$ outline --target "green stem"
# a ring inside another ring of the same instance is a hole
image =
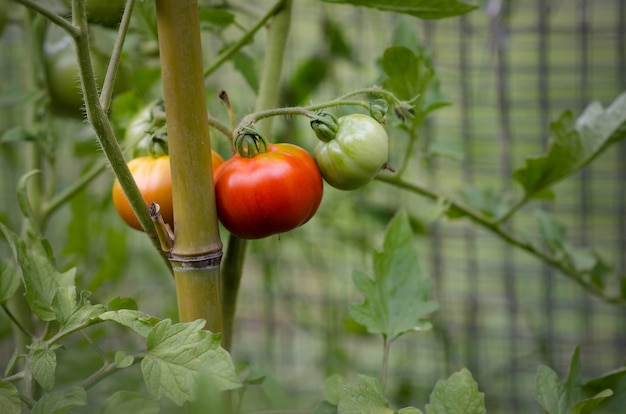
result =
[[[115,43],[107,69],[100,96],[100,103],[105,113],[109,111],[110,106],[113,93],[115,80],[120,61],[122,54],[123,47],[130,23],[135,0],[127,0]]]
[[[389,356],[390,352],[391,342],[387,340],[386,336],[383,335],[383,352],[382,361],[381,376],[380,380],[383,391],[385,390],[386,383],[388,372]]]
[[[75,37],[79,36],[80,30],[67,21],[66,19],[41,5],[33,1],[29,0],[15,0],[32,10],[40,14],[45,17],[53,23],[57,25],[67,32],[70,36]]]
[[[25,337],[29,338],[33,337],[33,334],[28,331],[23,325],[21,321],[14,316],[13,312],[9,309],[5,303],[2,303],[0,306],[11,320],[17,327],[24,336]]]
[[[274,5],[255,25],[234,44],[221,53],[216,59],[204,72],[204,78],[206,78],[221,66],[225,62],[233,56],[236,52],[249,43],[254,36],[274,15],[280,11],[287,0],[279,0]]]
[[[502,227],[499,222],[484,216],[479,212],[471,208],[453,200],[448,200],[448,206],[480,226],[488,230],[506,242],[523,250],[540,260],[552,266],[568,277],[582,287],[591,294],[611,304],[624,304],[624,300],[617,296],[609,296],[601,289],[585,280],[584,276],[564,262],[536,248],[533,244],[522,239],[513,234]],[[434,201],[441,199],[442,195],[437,193],[418,184],[411,183],[399,178],[382,175],[378,175],[376,179],[383,182],[402,189],[421,195]]]
[[[105,171],[108,164],[106,160],[100,159],[86,172],[69,186],[44,203],[42,207],[42,221],[46,221],[50,215],[51,215],[62,206],[70,199],[87,186],[96,178]]]
[[[106,363],[99,369],[79,384],[81,387],[87,390],[97,384],[102,380],[107,377],[119,371],[114,362]],[[133,356],[134,358],[131,366],[141,362],[143,359],[144,354],[138,354]]]
[[[292,0],[286,0],[272,22],[268,34],[268,45],[265,57],[259,92],[255,107],[257,112],[276,107],[278,103],[280,82],[284,57],[285,46],[289,33],[291,17]],[[224,342],[226,349],[230,350],[233,342],[233,332],[238,292],[241,281],[247,241],[232,235],[230,237],[222,273],[223,293],[224,300],[223,304],[224,324]],[[261,128],[261,133],[267,136],[271,135],[271,123],[265,123]],[[241,123],[241,127],[246,127],[245,123]]]
[[[160,247],[160,243],[145,202],[137,186],[127,165],[120,147],[116,139],[110,122],[100,103],[100,99],[94,75],[90,53],[87,20],[83,0],[72,0],[72,11],[73,23],[79,30],[74,37],[79,65],[79,72],[85,103],[87,118],[94,129],[101,147],[119,182],[131,206],[139,221],[155,248],[169,268],[169,261]]]
[[[510,208],[508,211],[495,219],[495,223],[499,224],[504,223],[509,220],[512,216],[528,202],[530,198],[526,195],[525,196],[521,198],[512,206]]]

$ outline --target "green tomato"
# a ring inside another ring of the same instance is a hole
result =
[[[86,0],[85,6],[87,17],[90,22],[112,27],[117,26],[121,20],[125,5],[125,0]],[[71,8],[71,0],[64,0],[66,5]]]
[[[46,71],[53,110],[60,114],[74,116],[82,116],[84,104],[80,87],[79,72],[76,54],[72,40],[68,37],[64,37],[58,42],[46,46]],[[102,87],[108,64],[108,58],[93,51],[92,56],[93,71],[97,81],[98,87]],[[114,91],[114,95],[129,89],[129,75],[124,67],[119,65]]]
[[[314,158],[323,177],[331,186],[343,190],[353,190],[363,186],[372,180],[386,165],[388,158],[388,137],[385,130],[381,124],[369,116],[361,114],[351,114],[338,119],[338,127],[333,138],[325,142],[319,142],[314,151]]]

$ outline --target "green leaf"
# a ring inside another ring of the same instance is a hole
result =
[[[30,365],[34,379],[46,390],[50,390],[54,387],[56,366],[57,362],[56,357],[56,353],[50,349],[36,349],[31,360]]]
[[[150,332],[159,320],[143,312],[134,310],[124,309],[117,310],[104,312],[97,316],[101,321],[111,321],[131,329],[132,330],[143,337],[148,337]]]
[[[476,9],[476,6],[469,5],[455,0],[321,0],[328,3],[347,4],[375,8],[382,11],[387,11],[406,14],[423,19],[441,19],[461,15]]]
[[[0,144],[18,142],[34,141],[38,138],[34,134],[30,133],[27,129],[18,126],[10,129],[4,132],[0,138]]]
[[[582,400],[575,404],[572,410],[572,414],[588,414],[592,412],[596,408],[606,399],[614,395],[613,391],[609,389],[605,389],[605,390],[590,398]]]
[[[224,10],[212,8],[199,8],[199,18],[201,23],[206,23],[223,27],[225,27],[231,24],[235,21],[235,15],[231,13]]]
[[[123,309],[132,310],[137,310],[138,308],[136,301],[130,297],[116,297],[108,302],[106,306],[108,310],[119,310]]]
[[[426,405],[426,414],[482,414],[487,413],[484,404],[484,393],[479,392],[477,384],[468,370],[464,368],[460,371],[452,375],[447,379],[438,382],[430,396],[429,404]]]
[[[20,278],[18,270],[15,267],[12,261],[8,260],[0,260],[0,303],[4,303],[13,297],[20,285]]]
[[[610,397],[614,394],[612,390],[608,388],[604,388],[608,383],[601,381],[597,382],[595,389],[588,387],[583,387],[580,376],[580,354],[579,349],[577,346],[571,360],[569,374],[565,383],[561,384],[557,375],[551,368],[542,365],[538,368],[536,382],[536,399],[548,414],[586,414],[590,413],[606,399]],[[592,389],[595,394],[589,394]],[[604,387],[597,391],[600,386]]]
[[[601,395],[605,390],[609,389],[613,391],[613,396],[605,400],[602,405],[603,411],[608,413],[611,412],[626,412],[626,367],[623,367],[604,374],[585,383],[582,388],[586,396],[596,396]]]
[[[397,414],[423,414],[422,411],[414,407],[405,407],[407,408],[403,408],[397,411]]]
[[[116,368],[125,368],[132,365],[134,361],[134,357],[126,354],[125,352],[121,351],[117,351],[115,355],[114,361]]]
[[[166,319],[157,323],[147,336],[147,354],[141,364],[144,379],[149,390],[156,398],[167,397],[179,406],[192,398],[196,378],[200,371],[205,371],[211,373],[215,384],[221,390],[235,389],[241,385],[229,355],[220,345],[222,336],[201,329],[206,324],[202,320],[171,325],[171,321]]]
[[[539,212],[537,216],[540,232],[546,245],[552,254],[582,275],[590,283],[600,288],[604,288],[611,273],[612,269],[597,253],[579,248],[572,245],[570,240],[567,235],[567,230],[565,226],[549,214],[544,212]]]
[[[590,104],[575,122],[572,111],[565,111],[551,126],[552,139],[547,154],[527,158],[524,166],[515,171],[513,176],[522,186],[527,198],[534,198],[544,190],[574,173],[588,164],[607,148],[610,144],[626,138],[626,93],[622,93],[606,110],[597,102]]]
[[[16,389],[14,385],[8,382],[0,380],[0,406],[5,414],[19,414],[22,412],[21,401],[18,390]]]
[[[360,376],[360,382],[355,384],[351,383],[344,385],[341,400],[338,405],[337,410],[338,414],[392,414],[393,410],[389,408],[389,403],[385,397],[381,386],[378,379],[365,376]]]
[[[323,394],[326,401],[334,405],[338,404],[341,398],[342,389],[345,383],[345,379],[339,374],[335,374],[325,379]]]
[[[157,401],[147,395],[138,392],[118,391],[105,400],[99,414],[118,414],[122,413],[143,414],[156,414],[160,412],[160,407]]]
[[[72,387],[69,391],[65,392],[61,391],[57,391],[45,394],[33,407],[31,414],[63,414],[69,412],[72,408],[80,406],[85,406],[87,402],[87,397],[84,388],[80,387]]]
[[[58,287],[63,287],[74,286],[75,272],[75,268],[61,274],[55,269],[49,258],[44,256],[35,249],[27,248],[25,243],[17,235],[0,223],[0,230],[4,235],[12,249],[16,261],[19,265],[20,272],[25,285],[26,295],[26,299],[34,313],[43,321],[50,321],[55,320],[56,314],[52,307],[52,303]]]
[[[244,78],[252,90],[256,93],[258,93],[259,85],[259,70],[258,65],[256,60],[248,54],[242,51],[238,51],[232,58],[232,62],[236,70],[241,73]]]
[[[430,329],[430,324],[425,316],[438,308],[438,303],[428,300],[431,281],[421,277],[417,258],[413,246],[412,233],[407,213],[401,211],[392,221],[387,231],[382,251],[374,251],[374,271],[375,275],[373,279],[361,271],[353,271],[353,281],[366,300],[363,304],[352,304],[349,309],[350,314],[355,321],[365,326],[370,333],[380,333],[391,341],[408,331]]]
[[[561,384],[557,375],[551,368],[544,365],[540,365],[537,371],[536,378],[536,399],[546,412],[550,414],[557,414],[563,412],[561,406],[561,399],[564,393],[564,388]]]
[[[52,302],[52,308],[56,315],[56,319],[63,325],[66,323],[76,308],[76,290],[74,286],[63,286],[56,289]]]
[[[383,87],[393,92],[400,98],[406,100],[410,100],[417,96],[423,95],[430,81],[434,78],[435,74],[434,70],[428,63],[427,58],[423,55],[417,55],[411,50],[403,46],[393,46],[385,49],[381,62],[382,68],[387,77],[382,83]]]

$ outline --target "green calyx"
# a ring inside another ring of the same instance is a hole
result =
[[[252,158],[262,153],[267,152],[269,146],[267,140],[259,134],[257,130],[252,127],[244,127],[239,132],[234,142],[234,145],[239,155],[243,158]]]
[[[385,123],[386,116],[389,110],[389,104],[383,99],[376,99],[370,103],[369,108],[370,116],[380,123]]]
[[[337,118],[330,114],[325,112],[321,112],[317,114],[316,113],[316,117],[310,121],[311,128],[313,129],[318,139],[324,142],[328,142],[334,139],[338,130],[339,126]]]

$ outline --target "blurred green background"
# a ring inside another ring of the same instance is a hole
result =
[[[549,267],[464,220],[437,219],[437,208],[432,202],[376,182],[357,192],[343,192],[327,187],[319,212],[308,224],[288,234],[252,242],[246,262],[235,335],[234,359],[255,372],[267,374],[263,397],[281,406],[306,408],[320,399],[323,380],[332,373],[378,375],[382,351],[380,338],[365,334],[348,319],[348,304],[362,300],[351,284],[351,271],[356,268],[371,273],[372,250],[381,246],[386,224],[400,207],[410,212],[415,227],[415,249],[424,273],[432,276],[440,310],[433,316],[433,331],[405,336],[392,346],[388,394],[398,406],[424,406],[436,381],[468,366],[486,397],[488,411],[494,413],[523,413],[540,411],[534,400],[534,375],[539,364],[551,365],[563,378],[575,346],[580,344],[583,379],[588,379],[624,365],[626,356],[626,316],[623,308],[604,304]],[[626,0],[488,0],[470,15],[441,21],[408,20],[430,52],[444,93],[453,104],[430,117],[423,131],[421,150],[410,169],[413,178],[450,195],[476,188],[497,198],[520,193],[510,174],[523,164],[524,158],[546,150],[550,122],[567,108],[579,113],[593,99],[607,105],[626,88]],[[111,172],[107,172],[55,215],[47,232],[60,267],[79,266],[79,288],[92,291],[92,301],[105,301],[116,296],[134,296],[143,310],[156,316],[176,319],[175,286],[144,236],[125,227],[115,214],[110,199]],[[377,63],[401,18],[387,13],[304,0],[296,1],[286,60],[282,105],[316,103],[377,82],[380,75]],[[565,224],[573,245],[597,250],[619,275],[626,273],[626,146],[622,142],[579,174],[555,187],[555,203],[531,203],[516,216],[513,226],[531,237],[537,236],[536,212],[544,208]],[[10,22],[0,41],[0,133],[20,123],[23,115],[20,103],[30,96],[19,62],[31,58],[21,46],[22,29]],[[97,150],[91,129],[82,121],[58,117],[49,126],[57,135],[58,188],[62,188],[91,163]],[[14,184],[26,172],[23,160],[29,146],[4,143],[0,147],[0,220],[18,230],[20,222]],[[226,112],[216,95],[221,88],[228,91],[238,118],[254,108],[254,92],[233,64],[228,63],[207,80],[207,98],[211,114],[227,122]],[[294,141],[310,149],[315,141],[304,119],[275,120],[276,140]],[[85,352],[65,355],[58,382],[91,370],[84,358],[91,353],[78,337],[76,345]],[[0,313],[0,369],[14,349],[6,316]],[[239,62],[249,70],[259,70],[265,38],[262,34],[245,50],[251,61]],[[399,163],[407,142],[404,133],[391,129],[392,163]],[[129,347],[139,346],[136,340],[110,334],[95,338]],[[141,388],[139,372],[115,380]],[[216,135],[216,147],[227,156],[226,142]],[[210,32],[206,38],[207,56],[213,53]],[[105,394],[112,383],[106,382],[95,388]],[[17,3],[10,3],[12,16],[20,14]],[[272,2],[262,1],[258,4],[267,10]],[[338,30],[345,44],[336,45]],[[8,249],[2,243],[0,253],[7,257]],[[129,47],[127,59],[137,58]]]

